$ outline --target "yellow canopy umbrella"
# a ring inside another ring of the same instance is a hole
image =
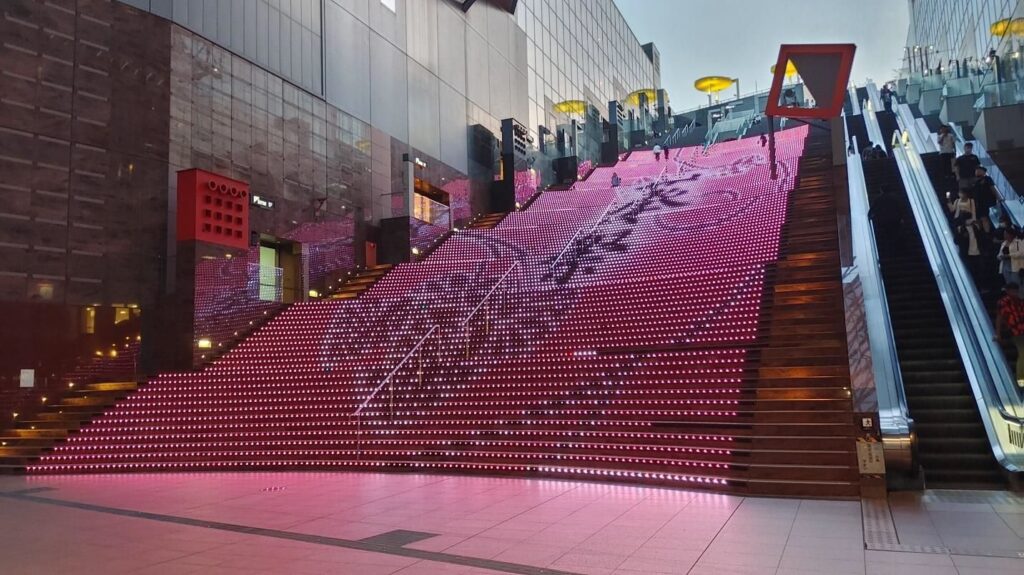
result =
[[[557,112],[568,114],[584,115],[587,109],[587,105],[585,101],[579,100],[567,100],[555,104],[553,109]]]
[[[711,103],[712,95],[726,89],[736,83],[735,79],[723,76],[707,76],[697,79],[694,83],[694,87],[699,91],[706,93],[709,99],[709,106]]]
[[[625,100],[628,104],[639,107],[641,99],[641,95],[645,95],[647,103],[655,103],[657,100],[657,92],[653,89],[640,89],[642,90],[637,90],[628,95]]]
[[[798,73],[795,64],[791,60],[787,60],[785,75],[788,77],[794,76]],[[771,73],[775,75],[777,65],[772,65],[770,69]]]
[[[990,25],[990,31],[991,35],[999,37],[1003,37],[1010,29],[1011,25],[1011,21],[1008,17],[995,22]]]
[[[719,92],[728,88],[734,84],[735,80],[731,78],[722,76],[708,76],[697,79],[694,83],[695,89],[709,94]]]
[[[1024,35],[1024,18],[1014,18],[1010,23],[1009,27],[1011,34],[1019,36]]]

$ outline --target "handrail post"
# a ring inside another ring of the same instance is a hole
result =
[[[394,380],[393,378],[389,380],[390,409],[389,407],[390,417],[393,422],[394,418]]]
[[[356,442],[357,460],[361,460],[362,452],[362,436],[361,417],[361,413],[357,413],[357,438]]]

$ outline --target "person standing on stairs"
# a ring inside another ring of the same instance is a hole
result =
[[[1016,382],[1018,387],[1024,389],[1024,300],[1020,296],[1020,289],[1018,283],[1009,283],[1004,288],[1005,295],[998,301],[995,342],[1003,342],[1003,331],[1009,331],[1012,336],[1012,340],[1017,350],[1016,373]]]
[[[653,148],[654,158],[655,156],[655,162],[660,161],[660,157],[662,152],[662,149],[660,145],[655,145]]]

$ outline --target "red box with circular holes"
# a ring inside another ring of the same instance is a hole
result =
[[[195,168],[178,172],[178,196],[177,233],[178,241],[200,241],[243,249],[248,248],[250,191],[247,183]]]

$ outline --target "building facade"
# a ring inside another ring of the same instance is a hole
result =
[[[1024,0],[908,0],[910,19],[903,64],[904,70],[910,73],[922,73],[926,71],[948,73],[951,68],[955,71],[958,61],[961,68],[961,75],[966,75],[969,70],[975,73],[986,74],[992,65],[987,56],[993,51],[1008,60],[1002,64],[1013,69],[1013,59],[1020,59],[1019,53],[1024,35]]]
[[[355,266],[377,260],[400,261],[488,207],[492,186],[500,171],[498,149],[502,120],[512,118],[525,127],[535,148],[562,136],[569,126],[599,141],[611,100],[637,107],[631,94],[659,89],[660,73],[611,0],[522,0],[518,2],[429,0],[13,0],[0,5],[0,189],[6,201],[0,212],[0,386],[4,414],[23,388],[42,390],[99,377],[139,377],[158,370],[194,368],[282,306],[333,289]],[[572,154],[595,161],[598,147],[558,144],[530,159],[528,172],[516,173],[516,198],[526,198],[538,187],[551,159]],[[208,235],[183,234],[204,225]]]

